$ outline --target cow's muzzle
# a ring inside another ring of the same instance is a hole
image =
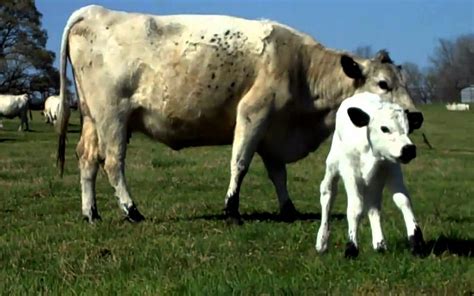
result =
[[[409,163],[412,159],[416,158],[416,146],[411,144],[409,145],[407,145],[403,146],[401,153],[401,155],[399,158],[400,162],[404,164],[405,164]]]
[[[418,129],[421,127],[424,119],[422,113],[418,111],[412,112],[408,111],[407,113],[407,117],[409,124],[409,133],[413,132],[413,130]]]

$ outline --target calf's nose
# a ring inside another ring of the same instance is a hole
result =
[[[416,157],[416,146],[412,144],[408,145],[404,145],[402,149],[400,158],[399,158],[401,162],[406,164]]]

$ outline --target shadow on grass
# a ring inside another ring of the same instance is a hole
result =
[[[247,213],[241,214],[241,219],[245,222],[261,221],[272,222],[276,222],[291,223],[295,221],[312,221],[321,219],[321,215],[318,213],[298,213],[293,219],[289,219],[282,217],[279,213],[261,212],[255,212],[251,213]],[[218,220],[225,221],[229,219],[225,214],[210,214],[208,215],[204,215],[184,218],[180,218],[180,220]],[[345,214],[334,213],[336,214],[332,214],[330,218],[336,220],[342,220],[346,218]]]
[[[474,239],[462,239],[447,237],[441,234],[437,239],[426,242],[426,254],[433,254],[439,256],[446,252],[454,255],[466,257],[474,257]]]
[[[4,139],[0,139],[0,143],[7,142],[11,142],[18,141],[17,139],[9,138],[2,138]]]

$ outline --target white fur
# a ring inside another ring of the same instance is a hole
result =
[[[417,224],[412,211],[409,195],[403,181],[403,177],[399,159],[403,146],[413,144],[408,137],[408,121],[404,110],[396,104],[385,102],[377,95],[369,93],[359,93],[345,100],[337,111],[335,132],[333,136],[331,148],[326,161],[326,173],[320,186],[322,214],[320,227],[317,235],[316,248],[318,252],[323,252],[328,249],[329,229],[329,213],[336,193],[339,176],[343,179],[348,200],[347,205],[348,233],[350,241],[357,247],[357,227],[361,217],[364,212],[368,214],[372,231],[372,240],[373,248],[378,250],[386,248],[380,221],[380,215],[382,192],[385,185],[391,190],[395,204],[399,207],[403,214],[406,225],[408,237],[414,235]],[[347,113],[350,107],[356,107],[362,110],[370,116],[370,120],[367,126],[359,127],[355,126]],[[388,128],[390,132],[382,132],[381,126]]]
[[[27,94],[17,95],[10,95],[4,94],[6,95],[0,95],[0,117],[5,117],[11,119],[15,117],[19,117],[21,121],[18,130],[20,131],[24,129],[29,130],[27,113],[28,109],[28,103],[29,99]],[[24,124],[26,128],[22,128]]]
[[[57,119],[58,112],[61,101],[60,97],[58,96],[51,96],[46,99],[44,106],[43,114],[45,118],[46,123],[50,123],[55,124]]]

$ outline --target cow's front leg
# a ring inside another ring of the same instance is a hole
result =
[[[257,91],[253,89],[246,94],[239,104],[237,110],[236,124],[232,148],[232,155],[230,165],[231,174],[230,175],[230,181],[225,200],[225,213],[232,223],[242,224],[242,222],[239,211],[239,195],[242,182],[247,172],[257,146],[268,123],[271,103]]]
[[[287,176],[286,165],[282,162],[262,155],[262,159],[266,168],[268,175],[272,182],[275,188],[277,195],[279,203],[280,216],[283,221],[294,221],[297,217],[299,213],[294,206],[289,196],[287,188]]]
[[[413,255],[423,255],[425,250],[425,244],[422,233],[413,213],[411,201],[406,187],[403,180],[403,176],[400,165],[394,165],[390,171],[388,182],[387,184],[393,195],[392,197],[395,204],[402,212],[405,224],[411,251]]]

